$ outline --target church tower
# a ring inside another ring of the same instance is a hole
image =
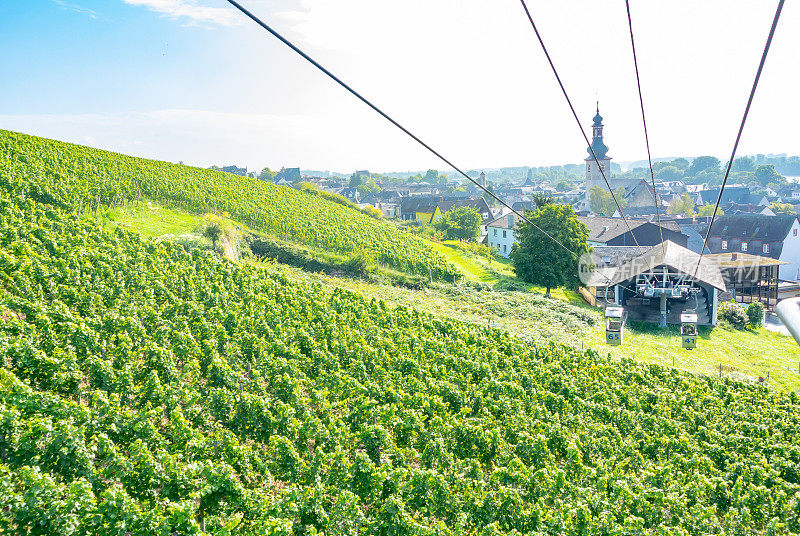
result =
[[[593,139],[591,145],[587,150],[589,154],[586,160],[586,174],[584,208],[589,209],[589,199],[591,188],[598,187],[607,190],[606,182],[603,178],[603,173],[608,181],[611,182],[611,168],[610,164],[611,158],[607,155],[608,151],[608,147],[603,143],[603,119],[599,112],[599,104],[598,102],[597,112],[593,119]],[[602,173],[598,166],[598,161],[602,169]],[[597,159],[595,162],[595,155]]]

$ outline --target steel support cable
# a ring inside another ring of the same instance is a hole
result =
[[[533,29],[554,75],[576,122],[578,127],[601,174],[615,204],[622,218],[636,245],[638,251],[641,253],[641,247],[633,232],[621,206],[618,201],[610,185],[609,181],[589,140],[584,130],[569,96],[553,62],[529,10],[525,0],[520,0],[522,6]]]
[[[632,52],[639,98],[643,125],[644,135],[646,145],[651,181],[656,208],[657,224],[658,224],[662,246],[662,252],[666,254],[666,246],[664,242],[663,229],[661,225],[660,214],[660,204],[659,197],[656,190],[647,125],[639,72],[637,56],[630,9],[629,0],[625,0],[631,45]]]
[[[384,112],[378,107],[308,55],[291,42],[244,7],[235,0],[226,0],[241,12],[307,61],[380,115],[461,175],[509,210],[536,229],[580,261],[580,257],[543,229],[508,204],[491,191],[472,178],[442,155]],[[613,282],[609,277],[601,273],[608,281]]]
[[[731,155],[726,167],[726,170],[711,219],[704,239],[701,251],[693,277],[696,277],[698,271],[707,246],[713,224],[715,220],[724,190],[726,185],[742,134],[766,60],[771,44],[782,10],[785,0],[779,0],[775,15],[762,55],[746,106],[735,141]]]

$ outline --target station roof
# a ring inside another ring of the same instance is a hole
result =
[[[714,262],[722,269],[737,268],[750,268],[762,266],[772,266],[790,264],[787,262],[772,258],[738,252],[707,254],[704,256]]]
[[[652,247],[642,254],[634,257],[616,268],[594,273],[587,284],[591,286],[602,286],[619,284],[632,279],[643,273],[647,273],[661,266],[665,266],[683,274],[693,277],[697,281],[725,292],[726,288],[719,266],[707,256],[700,258],[699,254],[670,241]]]

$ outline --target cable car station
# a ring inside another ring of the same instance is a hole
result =
[[[618,266],[599,270],[593,274],[589,285],[595,285],[594,294],[599,298],[605,297],[607,317],[609,309],[623,308],[628,320],[652,323],[664,327],[683,323],[682,314],[694,314],[694,325],[716,325],[719,295],[727,290],[721,271],[715,262],[670,241],[666,241],[634,257]]]

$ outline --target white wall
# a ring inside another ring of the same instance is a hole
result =
[[[785,280],[796,280],[800,279],[800,223],[796,218],[787,236],[784,240],[783,246],[779,260],[790,263],[779,267],[779,278]]]
[[[514,243],[516,242],[513,229],[503,229],[495,227],[488,227],[488,243],[489,247],[507,257],[509,257]],[[502,237],[505,231],[506,236]]]

